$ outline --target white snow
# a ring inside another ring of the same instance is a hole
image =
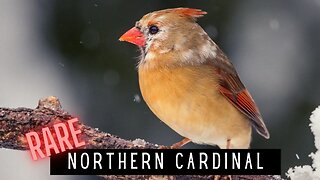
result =
[[[137,94],[135,94],[134,97],[134,102],[140,103],[141,101],[141,99],[139,95]]]
[[[272,30],[278,30],[280,25],[279,21],[276,19],[272,19],[269,21],[269,25]]]
[[[315,139],[315,142],[316,152],[310,154],[310,156],[313,160],[313,161],[312,165],[296,166],[294,168],[290,168],[287,172],[286,175],[292,180],[320,180],[320,106],[318,106],[312,113],[310,120],[311,121],[310,126],[311,130],[314,135]]]
[[[139,138],[132,141],[132,142],[137,145],[141,146],[145,146],[146,145],[146,141],[142,139]]]

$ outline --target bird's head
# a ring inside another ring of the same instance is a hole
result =
[[[203,29],[196,23],[196,19],[206,14],[207,13],[198,9],[184,8],[176,8],[172,9],[168,9],[152,12],[145,15],[138,21],[136,22],[135,26],[122,35],[119,40],[122,41],[127,41],[140,47],[141,53],[141,59],[138,66],[140,68],[143,66],[148,68],[155,67],[189,64],[195,64],[204,62],[210,56],[215,55],[216,46]]]

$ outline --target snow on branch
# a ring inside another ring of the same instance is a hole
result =
[[[311,153],[309,156],[313,159],[313,161],[312,165],[296,166],[294,168],[290,168],[287,173],[287,175],[290,179],[295,180],[309,180],[307,179],[314,180],[320,180],[320,106],[318,106],[312,113],[310,117],[310,122],[311,120],[310,126],[311,130],[314,135],[315,139],[314,142],[316,149],[317,149],[315,153]]]
[[[0,148],[20,150],[28,150],[28,145],[25,136],[25,134],[31,131],[36,131],[46,126],[54,125],[57,121],[61,122],[65,122],[75,117],[62,109],[59,100],[55,97],[50,96],[50,97],[42,99],[38,102],[38,107],[34,109],[26,108],[0,108]],[[114,135],[100,131],[95,128],[90,127],[82,123],[78,123],[82,133],[80,138],[86,142],[86,144],[83,148],[90,149],[153,149],[161,147],[159,146],[140,139],[132,141],[123,139]],[[213,179],[214,175],[201,176],[197,175],[163,176],[149,176],[137,175],[135,176],[101,176],[106,179],[128,179],[126,178],[135,179],[188,179]],[[252,179],[279,179],[278,177],[261,175],[257,176],[251,175],[252,176],[244,175],[233,175],[232,179],[243,179],[247,180]],[[314,156],[319,156],[319,154],[315,154]]]

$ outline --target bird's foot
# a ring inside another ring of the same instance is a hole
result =
[[[190,141],[191,143],[191,140],[187,138],[184,138],[184,139],[170,146],[171,149],[179,149],[183,146],[189,143]]]
[[[179,149],[183,146],[190,142],[191,142],[191,140],[187,138],[184,138],[184,139],[170,146],[160,146],[159,149]]]
[[[225,176],[219,175],[215,175],[214,178],[214,180],[232,180],[232,176],[230,175],[223,175]]]

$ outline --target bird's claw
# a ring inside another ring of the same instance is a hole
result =
[[[219,175],[215,175],[214,178],[214,180],[232,180],[232,176],[230,175],[225,175],[223,176]]]

